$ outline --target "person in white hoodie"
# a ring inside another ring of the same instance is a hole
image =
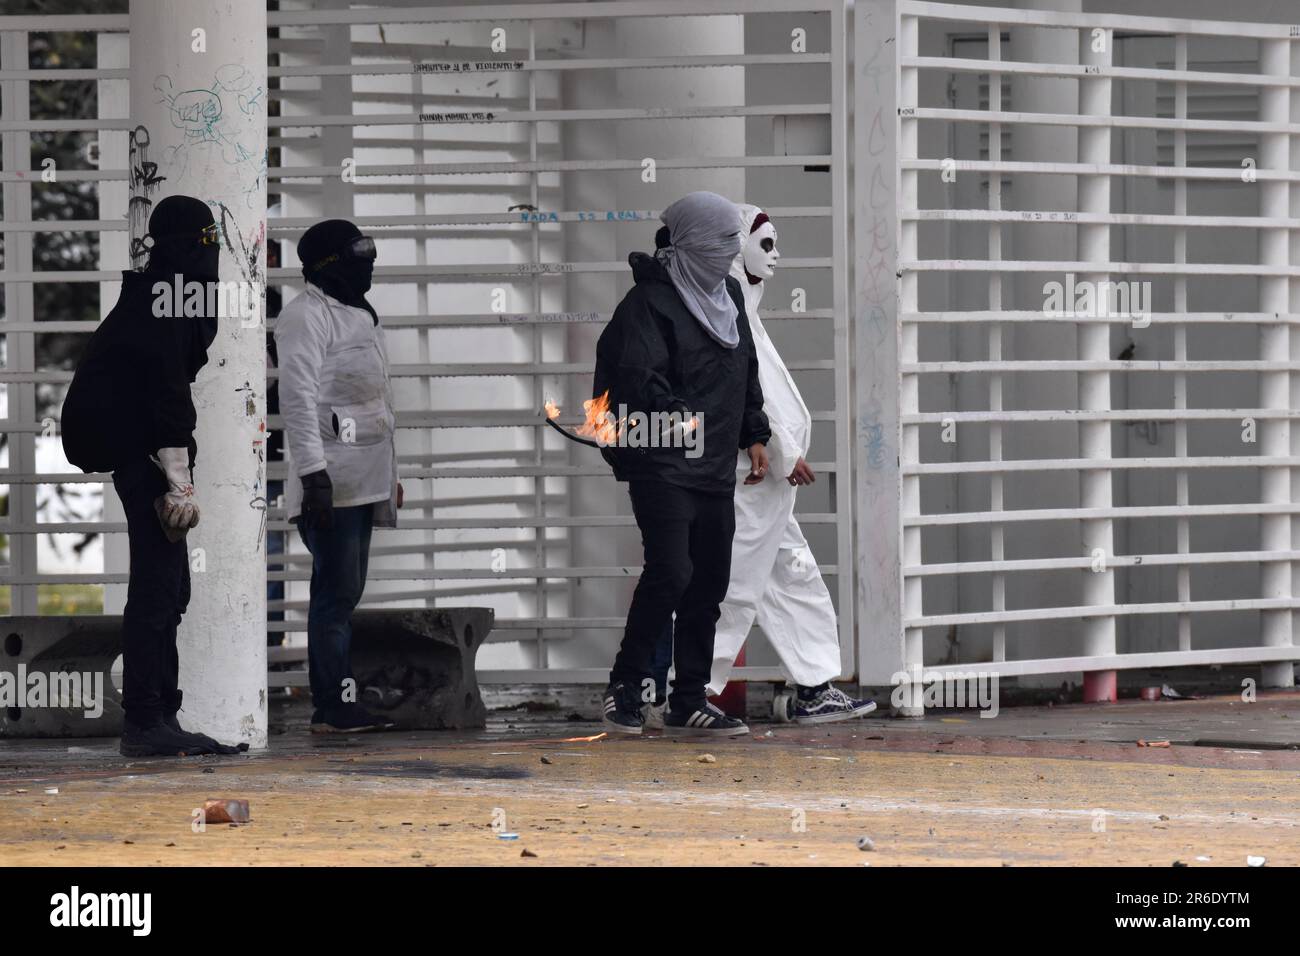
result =
[[[812,436],[812,418],[793,378],[764,327],[759,312],[765,280],[771,278],[780,255],[776,248],[777,231],[765,212],[753,205],[740,204],[742,247],[730,270],[741,286],[758,359],[760,381],[771,434],[767,450],[772,475],[780,480],[737,485],[735,500],[736,531],[733,539],[730,580],[716,629],[708,693],[716,695],[724,689],[736,657],[756,622],[777,654],[787,681],[796,686],[788,716],[798,723],[823,723],[860,717],[876,709],[874,702],[853,699],[831,683],[841,672],[837,619],[831,597],[794,513],[796,490],[817,480],[805,459]],[[743,453],[737,458],[737,474],[749,471],[750,462]]]
[[[312,733],[347,733],[387,729],[392,724],[361,709],[350,662],[351,616],[364,591],[372,527],[394,527],[403,492],[397,478],[394,436],[395,418],[383,328],[365,295],[370,287],[376,253],[374,241],[346,220],[327,220],[308,228],[296,246],[308,288],[283,308],[275,326],[275,340],[279,364],[279,401],[288,453],[287,508],[313,558],[308,619],[309,667],[313,709]]]

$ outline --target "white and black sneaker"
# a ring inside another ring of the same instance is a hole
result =
[[[805,724],[815,724],[841,721],[865,716],[876,709],[876,702],[854,699],[828,683],[818,688],[805,689],[801,688],[794,705],[793,718],[796,723]]]
[[[638,689],[621,681],[608,686],[603,695],[603,724],[607,730],[622,734],[641,735],[644,721],[642,710],[642,703]]]
[[[749,728],[742,720],[729,717],[713,704],[706,702],[699,707],[685,712],[675,710],[671,702],[664,712],[663,717],[665,731],[672,732],[718,736],[736,736],[749,734]]]

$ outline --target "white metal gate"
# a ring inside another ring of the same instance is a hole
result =
[[[902,587],[900,650],[905,661],[941,675],[970,670],[976,660],[1007,676],[1197,664],[1263,662],[1265,686],[1293,683],[1296,549],[1293,538],[1297,345],[1291,333],[1299,288],[1300,158],[1287,145],[1300,129],[1300,26],[1046,12],[906,1],[897,3],[898,424]],[[1106,282],[1149,283],[1145,311],[1117,309]],[[983,101],[950,102],[951,77],[977,75]],[[1207,67],[1224,42],[1248,48],[1246,62]],[[954,55],[953,36],[977,37],[988,52],[983,59]],[[1248,113],[1222,118],[1223,94],[1251,95]],[[1107,296],[1108,309],[1087,305],[1086,289]],[[972,125],[986,136],[956,135]]]

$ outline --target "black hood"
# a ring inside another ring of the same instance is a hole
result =
[[[185,276],[185,281],[214,282],[219,280],[219,245],[214,242],[206,245],[200,242],[203,231],[215,225],[215,219],[208,204],[191,196],[174,195],[163,199],[154,208],[148,220],[148,234],[151,240],[149,261],[146,271]]]
[[[632,269],[634,280],[639,283],[653,281],[671,283],[671,279],[661,262],[653,256],[646,253],[637,251],[628,255],[628,262]]]
[[[297,252],[303,267],[304,278],[335,299],[347,305],[367,310],[377,324],[377,313],[365,296],[371,286],[373,274],[373,261],[338,255],[349,243],[363,236],[357,226],[348,220],[334,219],[316,223],[305,232],[297,244]],[[334,257],[323,266],[317,264]]]

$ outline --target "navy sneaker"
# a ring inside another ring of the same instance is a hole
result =
[[[603,724],[608,731],[631,735],[641,735],[644,722],[641,697],[637,689],[624,681],[619,681],[608,686],[603,695]]]
[[[706,702],[698,707],[684,710],[676,710],[671,700],[663,716],[665,730],[671,732],[718,736],[736,736],[749,734],[749,728],[742,720],[729,717],[713,704]]]
[[[393,722],[373,715],[359,706],[352,704],[332,712],[317,710],[313,713],[309,731],[314,734],[354,734],[387,730],[394,727]]]
[[[800,688],[794,703],[793,718],[796,723],[805,724],[815,724],[841,721],[860,717],[870,713],[876,709],[876,702],[854,699],[828,683],[817,688]]]

